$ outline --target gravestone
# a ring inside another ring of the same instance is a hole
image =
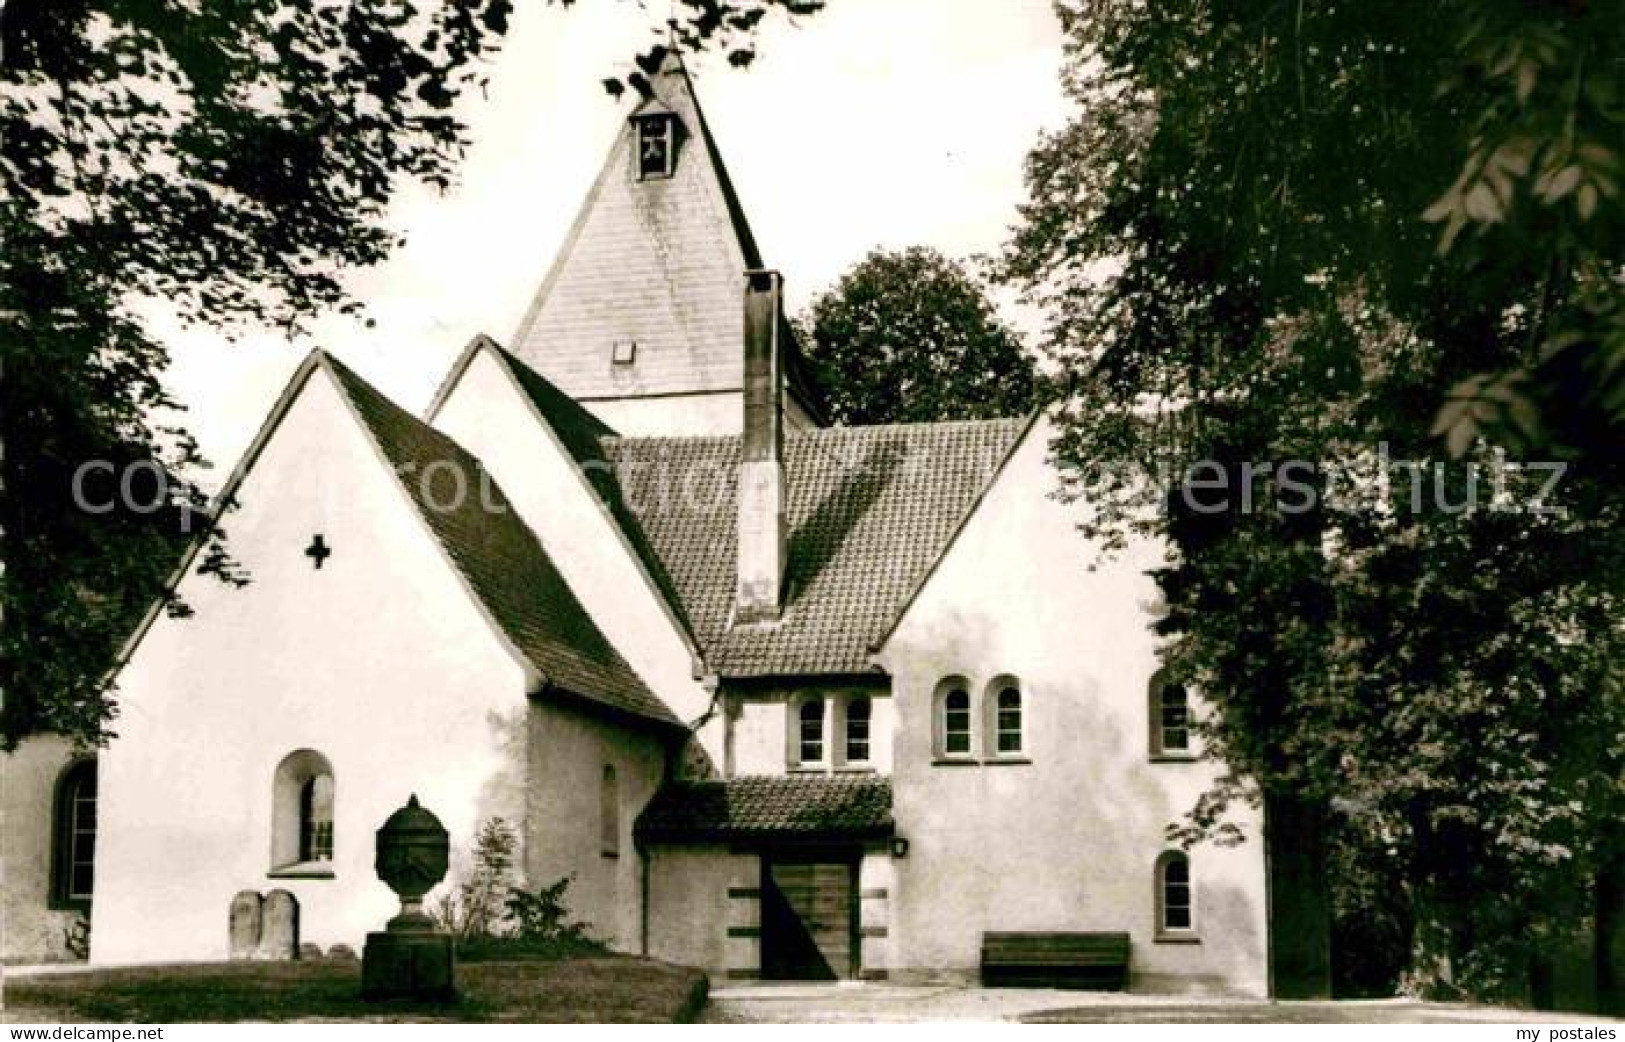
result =
[[[239,892],[231,901],[229,912],[229,955],[231,959],[248,959],[254,957],[258,949],[262,932],[262,896],[256,891],[245,890]]]
[[[358,957],[354,949],[348,944],[334,944],[327,950],[326,957],[333,960],[356,961]]]
[[[298,958],[302,961],[322,960],[325,956],[320,945],[310,942],[302,942],[299,947],[299,953]]]
[[[266,960],[288,961],[296,959],[299,951],[299,907],[296,898],[287,890],[277,889],[267,895],[263,905],[261,937],[257,957]]]

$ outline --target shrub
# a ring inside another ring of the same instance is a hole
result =
[[[512,888],[513,856],[517,843],[513,828],[501,817],[492,817],[481,826],[474,844],[474,868],[469,878],[440,897],[429,912],[438,927],[462,942],[499,935],[504,932],[506,914],[505,897]]]
[[[545,960],[605,952],[605,946],[590,936],[588,924],[571,920],[565,898],[574,876],[567,876],[532,893],[514,885],[514,855],[517,843],[513,828],[501,818],[491,818],[482,825],[475,840],[472,871],[468,878],[443,894],[429,910],[438,927],[455,937],[458,958],[467,961]]]

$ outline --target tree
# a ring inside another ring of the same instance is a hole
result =
[[[829,420],[839,424],[870,424],[998,417],[1023,414],[1035,403],[1034,367],[1016,335],[998,319],[982,284],[961,265],[930,248],[916,247],[898,252],[876,249],[842,276],[833,288],[814,300],[797,324]]]
[[[1619,285],[1622,201],[1614,186],[1622,31],[1621,5],[1434,2],[1163,4],[1113,0],[1060,6],[1070,46],[1064,84],[1079,113],[1028,158],[1029,201],[1001,269],[1052,317],[1044,346],[1070,386],[1059,445],[1070,490],[1096,506],[1090,531],[1115,544],[1138,532],[1168,541],[1173,560],[1161,573],[1169,670],[1207,695],[1209,746],[1234,769],[1174,832],[1185,841],[1224,837],[1227,804],[1274,794],[1309,799],[1360,818],[1343,831],[1382,835],[1380,879],[1398,865],[1408,904],[1411,985],[1421,990],[1517,995],[1530,960],[1561,946],[1580,915],[1563,903],[1602,891],[1621,859],[1621,602],[1625,563],[1611,399]],[[1471,396],[1439,413],[1447,390],[1465,386],[1494,400],[1493,410]],[[1572,459],[1554,484],[1540,454],[1561,449]],[[1514,130],[1526,137],[1510,156],[1496,151]],[[1524,372],[1513,393],[1497,375]]]
[[[466,140],[456,104],[482,83],[483,65],[507,32],[511,0],[323,0],[311,4],[267,0],[11,0],[0,10],[0,374],[0,433],[4,446],[3,534],[0,746],[45,729],[94,742],[106,738],[116,705],[103,685],[113,653],[132,622],[161,593],[180,538],[209,537],[208,569],[239,582],[202,495],[184,476],[199,457],[161,384],[166,352],[140,321],[144,309],[160,308],[231,335],[249,325],[272,324],[294,332],[322,311],[358,311],[340,279],[344,270],[378,263],[398,242],[385,220],[387,204],[403,180],[448,186]],[[749,64],[756,27],[769,12],[811,13],[819,0],[705,0],[681,5],[681,17],[653,29],[686,45],[723,47],[735,65]],[[635,87],[659,57],[651,46],[623,80]],[[623,76],[604,82],[616,94]]]

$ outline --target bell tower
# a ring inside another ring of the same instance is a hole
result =
[[[739,302],[746,288],[746,272],[763,267],[758,249],[678,52],[669,49],[623,122],[615,143],[510,345],[515,354],[618,432],[629,435],[739,434],[745,373]],[[787,341],[785,415],[792,428],[815,424],[798,353],[782,316],[775,316]]]

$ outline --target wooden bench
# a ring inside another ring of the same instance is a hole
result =
[[[1127,987],[1130,952],[1129,933],[995,932],[982,935],[981,970],[983,984],[989,986],[1032,987],[1057,987],[1104,990],[1123,990]]]

